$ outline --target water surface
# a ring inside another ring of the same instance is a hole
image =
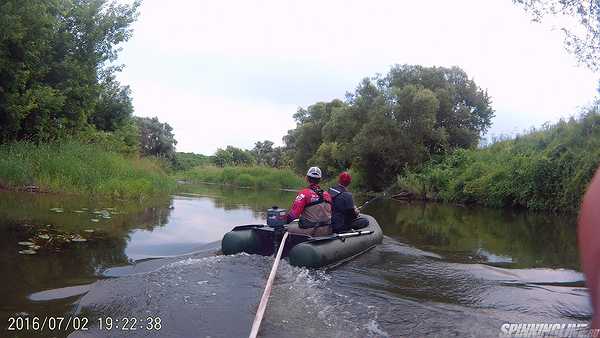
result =
[[[159,332],[139,329],[127,335],[224,337],[247,336],[273,258],[243,254],[231,256],[218,255],[221,236],[235,225],[264,223],[264,210],[273,205],[288,207],[295,193],[227,189],[211,186],[186,186],[180,194],[151,201],[119,203],[70,196],[0,193],[0,271],[6,277],[0,281],[0,315],[5,323],[8,317],[16,315],[49,316],[76,314],[90,318],[90,331],[70,333],[74,337],[123,336],[119,329],[99,330],[98,317],[161,317],[162,326]],[[560,216],[478,208],[465,208],[434,204],[410,204],[381,199],[369,204],[364,211],[378,220],[386,235],[382,244],[356,259],[333,270],[315,271],[293,267],[282,261],[261,331],[263,337],[299,337],[312,336],[351,337],[419,335],[498,336],[500,324],[516,322],[586,323],[590,317],[589,300],[578,265],[574,216]],[[37,255],[20,255],[18,241],[27,240],[32,232],[22,224],[55,229],[88,237],[88,242],[68,244],[58,252],[41,249]],[[99,218],[93,211],[111,210],[109,218]],[[65,336],[71,332],[47,332],[42,335]]]

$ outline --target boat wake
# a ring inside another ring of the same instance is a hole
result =
[[[195,255],[175,261],[165,261],[165,265],[142,273],[138,271],[132,274],[101,280],[92,285],[89,291],[79,302],[77,312],[90,318],[92,323],[97,325],[98,321],[91,318],[132,318],[161,317],[162,326],[160,332],[149,332],[139,328],[135,331],[129,331],[128,335],[141,336],[154,335],[165,337],[204,336],[217,337],[247,336],[260,298],[273,258],[254,255],[239,254],[232,256],[209,256]],[[261,330],[261,337],[303,337],[310,336],[351,337],[388,336],[377,324],[377,312],[367,306],[354,302],[352,298],[330,289],[330,276],[326,273],[293,267],[283,260],[280,266]],[[95,325],[86,332],[75,332],[69,337],[99,337],[120,336],[123,332],[114,328],[109,331]]]

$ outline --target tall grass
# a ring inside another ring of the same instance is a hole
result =
[[[282,188],[297,188],[304,185],[303,180],[289,169],[279,169],[261,166],[235,166],[229,167],[201,166],[184,172],[180,174],[180,178],[192,183],[214,183],[241,187],[281,189]]]
[[[28,185],[35,185],[43,191],[94,194],[119,198],[140,198],[174,190],[176,185],[175,181],[166,174],[158,161],[146,158],[126,157],[115,152],[108,151],[101,147],[89,144],[84,144],[73,141],[69,142],[42,144],[38,145],[26,142],[19,142],[0,145],[0,186],[11,189],[19,189]]]
[[[600,115],[597,108],[590,108],[589,112],[578,119],[561,122],[510,140],[501,141],[482,149],[470,150],[460,150],[435,162],[431,162],[418,171],[409,172],[398,179],[399,186],[424,198],[463,203],[478,203],[494,207],[515,206],[538,210],[569,211],[576,211],[587,186],[600,163]]]

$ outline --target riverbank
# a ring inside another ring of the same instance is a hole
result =
[[[176,185],[175,180],[168,175],[159,161],[151,158],[140,158],[136,156],[127,156],[107,150],[97,145],[72,142],[68,142],[41,144],[37,145],[29,142],[17,142],[0,145],[0,186],[8,190],[26,190],[38,192],[71,193],[97,195],[114,198],[133,199],[140,199],[159,194],[174,191]]]
[[[428,163],[420,170],[410,172],[398,178],[398,184],[401,189],[421,199],[458,203],[474,203],[492,207],[520,207],[535,210],[545,210],[559,212],[577,212],[584,192],[600,163],[600,115],[594,107],[588,113],[579,118],[560,122],[512,139],[498,142],[484,148],[468,150],[461,149],[441,159]]]
[[[259,166],[235,166],[227,167],[205,166],[201,166],[178,174],[176,178],[192,183],[212,183],[232,186],[237,187],[243,187],[259,189],[296,189],[304,185],[304,181],[290,169],[282,169]]]

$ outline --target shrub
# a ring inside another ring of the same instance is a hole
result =
[[[547,125],[541,130],[535,130],[511,140],[504,140],[480,149],[467,150],[461,149],[454,152],[437,161],[431,161],[417,171],[409,171],[398,178],[398,184],[403,189],[424,197],[450,202],[469,203],[478,203],[494,207],[523,207],[537,210],[576,211],[587,185],[600,164],[600,116],[595,106],[577,120],[561,121],[554,125]]]

